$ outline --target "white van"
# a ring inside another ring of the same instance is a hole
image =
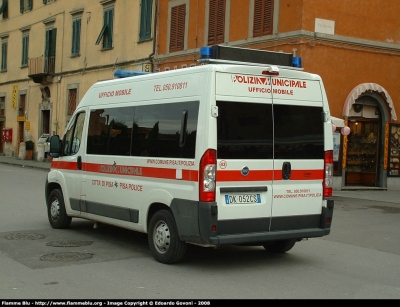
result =
[[[151,252],[157,261],[168,264],[182,261],[188,243],[204,246],[242,245],[263,246],[267,252],[283,253],[289,251],[297,241],[330,234],[334,203],[332,195],[333,147],[330,112],[322,80],[318,75],[307,73],[297,68],[254,63],[238,63],[220,60],[213,64],[211,51],[204,65],[182,69],[98,82],[87,91],[72,117],[62,138],[52,136],[50,142],[50,155],[54,158],[47,178],[45,194],[49,220],[52,228],[69,228],[73,216],[147,233]]]

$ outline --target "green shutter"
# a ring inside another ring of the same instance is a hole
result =
[[[107,13],[107,32],[106,30],[107,36],[106,34],[107,38],[105,48],[110,48],[112,47],[113,25],[113,16],[114,11],[113,9],[109,9]]]
[[[0,8],[0,14],[3,14],[3,12],[6,8],[7,6],[8,0],[3,0],[2,5]]]
[[[5,71],[7,68],[7,42],[2,42],[2,52],[1,67],[1,71]]]
[[[48,57],[49,56],[50,40],[50,34],[51,30],[46,30],[45,41],[45,57]]]
[[[139,40],[143,40],[152,38],[151,37],[151,33],[152,15],[152,0],[142,0],[141,8],[140,25],[140,29]]]
[[[20,0],[20,13],[23,13],[24,11],[24,0]]]
[[[96,41],[96,45],[100,44],[101,39],[102,41],[103,39],[102,48],[107,49],[112,47],[113,26],[113,21],[114,9],[112,8],[104,11],[103,20],[103,26],[99,35]]]
[[[107,24],[104,24],[98,37],[95,44],[98,45],[102,39],[107,28]]]
[[[51,56],[55,56],[56,52],[56,33],[57,29],[55,28],[46,31],[46,36],[45,41],[46,39],[45,46],[45,56],[47,57]]]
[[[43,0],[43,4],[47,4],[47,0]]]
[[[28,65],[28,59],[29,41],[29,37],[28,35],[24,35],[22,39],[22,55],[21,66],[23,66],[23,67]]]
[[[76,39],[75,37],[76,33],[75,35],[76,20],[73,20],[72,23],[72,33],[71,50],[71,55],[74,55],[75,53],[75,39]]]
[[[77,19],[73,21],[72,38],[71,54],[74,55],[79,55],[80,49],[80,41],[81,23],[81,19]]]
[[[27,7],[28,10],[32,10],[33,4],[33,0],[28,0],[28,9]]]
[[[76,51],[78,55],[80,52],[80,41],[81,25],[81,19],[79,19],[78,26],[77,34],[76,43]]]
[[[7,61],[8,49],[7,51],[8,47],[8,43],[6,41],[4,44],[4,70],[7,70]]]
[[[21,62],[21,66],[24,66],[25,50],[26,47],[25,44],[26,46],[25,42],[25,38],[23,35],[22,42],[22,51]]]
[[[52,35],[51,39],[50,52],[49,56],[55,56],[56,54],[56,39],[57,29],[55,28],[51,30],[51,37]]]

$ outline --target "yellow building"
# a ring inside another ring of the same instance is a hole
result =
[[[2,141],[0,147],[0,154],[18,157],[20,150],[20,143],[29,140],[35,141],[34,158],[38,155],[38,140],[42,134],[62,134],[74,110],[82,97],[91,85],[100,80],[114,79],[114,70],[119,69],[141,71],[145,70],[152,71],[151,64],[154,46],[154,0],[22,0],[18,1],[0,0],[0,38],[1,46],[0,62],[0,131],[2,135],[7,133],[13,137],[6,142]]]

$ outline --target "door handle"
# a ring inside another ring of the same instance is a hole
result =
[[[77,161],[77,166],[78,170],[81,170],[82,168],[82,160],[81,156],[78,156]]]
[[[291,166],[290,162],[284,162],[282,168],[282,178],[283,180],[287,180],[290,179],[291,173]]]

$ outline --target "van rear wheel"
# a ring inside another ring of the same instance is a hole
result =
[[[268,252],[273,253],[284,253],[292,249],[294,246],[297,240],[295,239],[292,239],[288,240],[284,240],[278,241],[271,243],[267,243],[263,245],[264,249]]]
[[[54,189],[49,195],[47,203],[48,218],[50,223],[53,228],[58,229],[64,229],[69,227],[71,223],[72,218],[67,215],[65,207],[63,195],[61,189]]]
[[[186,250],[186,242],[180,240],[178,234],[177,227],[173,216],[171,212],[167,210],[160,210],[154,214],[150,221],[148,235],[148,240],[149,246],[154,258],[159,262],[166,264],[172,264],[181,261],[185,254]]]

